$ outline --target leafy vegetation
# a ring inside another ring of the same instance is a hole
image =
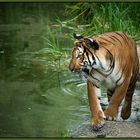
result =
[[[130,35],[137,41],[139,41],[140,39],[139,37],[140,33],[140,10],[139,8],[140,4],[138,3],[115,3],[111,2],[113,3],[80,3],[67,5],[67,13],[71,19],[66,21],[65,24],[67,23],[67,25],[68,29],[71,25],[73,28],[73,32],[74,30],[77,32],[87,35],[100,34],[105,32],[116,31],[120,31],[125,32]]]

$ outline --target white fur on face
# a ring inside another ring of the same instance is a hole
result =
[[[76,58],[77,58],[81,55],[83,54],[83,49],[79,47],[78,47],[76,51]]]

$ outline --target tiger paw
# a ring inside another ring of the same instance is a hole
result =
[[[104,118],[96,118],[94,117],[91,122],[92,126],[92,128],[94,131],[98,131],[101,130],[101,129],[105,123],[105,122]]]
[[[117,117],[112,117],[108,116],[107,118],[106,116],[106,120],[111,121],[117,121]]]
[[[111,120],[112,121],[116,120],[117,112],[118,112],[117,108],[113,107],[115,108],[111,107],[109,107],[104,111],[105,117],[106,115],[106,120]]]
[[[105,123],[105,116],[103,111],[99,111],[97,115],[93,117],[91,122],[93,130],[97,131],[101,129]]]

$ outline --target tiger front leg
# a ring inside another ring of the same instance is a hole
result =
[[[130,80],[129,76],[128,78],[124,80],[124,81],[121,85],[116,87],[116,89],[115,89],[113,94],[111,98],[110,99],[109,105],[108,107],[104,112],[105,115],[107,120],[115,120],[118,113],[118,109],[122,101],[125,96],[129,85]]]
[[[94,86],[92,82],[88,81],[87,83],[88,97],[90,107],[92,118],[91,123],[93,127],[93,129],[97,131],[98,130],[100,130],[101,126],[102,128],[105,122],[104,117],[105,119],[105,116],[100,104],[99,100],[96,94],[97,94],[96,92],[97,88]]]

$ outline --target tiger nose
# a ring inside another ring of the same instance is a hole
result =
[[[71,69],[71,72],[74,72],[74,69]]]
[[[74,72],[75,71],[74,66],[73,67],[70,63],[69,68],[71,72]]]
[[[79,72],[80,70],[80,68],[75,66],[71,67],[70,66],[70,71],[73,72]]]

